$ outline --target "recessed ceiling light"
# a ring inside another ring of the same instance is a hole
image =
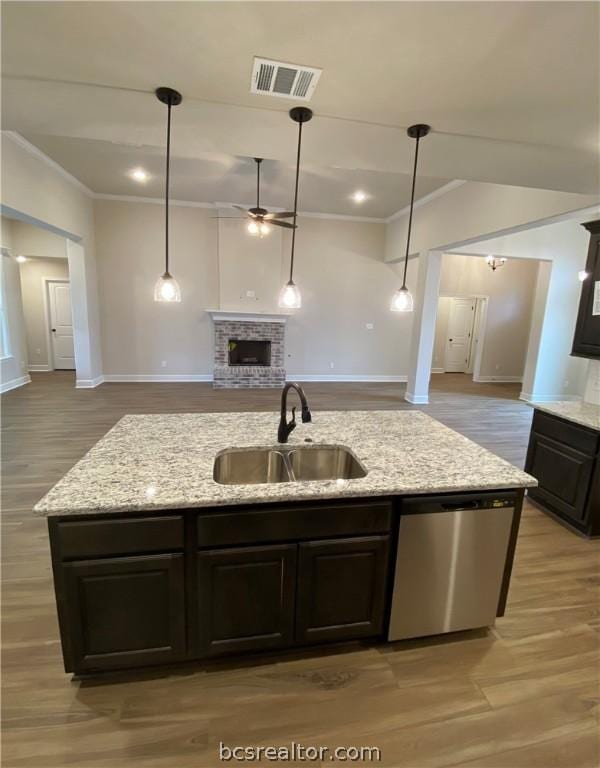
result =
[[[134,180],[140,183],[145,183],[150,177],[148,173],[142,168],[136,168],[129,172],[129,176]]]
[[[359,204],[363,202],[367,199],[367,195],[364,191],[360,190],[358,190],[352,194],[352,198],[354,202]]]
[[[26,262],[27,260],[27,258],[23,255],[17,255],[16,260],[17,262],[22,263]]]

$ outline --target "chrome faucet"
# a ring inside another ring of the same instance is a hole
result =
[[[299,384],[292,382],[287,382],[283,388],[281,402],[281,415],[278,430],[278,443],[286,443],[290,434],[296,426],[296,421],[295,417],[296,407],[292,407],[292,420],[287,423],[287,394],[290,389],[295,389],[299,396],[301,403],[301,418],[303,423],[311,422],[312,420],[310,409],[309,409],[305,394],[302,388]]]

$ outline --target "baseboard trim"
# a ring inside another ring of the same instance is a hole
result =
[[[99,376],[93,379],[76,379],[75,387],[78,389],[83,389],[94,388],[102,384],[105,380],[105,376]]]
[[[32,372],[47,372],[51,370],[49,366],[46,364],[44,365],[29,365],[27,370],[31,373]]]
[[[102,377],[104,382],[109,383],[134,383],[138,382],[155,383],[184,382],[213,382],[213,374],[107,374]]]
[[[382,382],[391,382],[406,383],[409,378],[405,375],[372,375],[350,374],[292,374],[287,377],[287,381],[310,382]]]
[[[446,372],[445,368],[441,367],[436,367],[438,368],[431,368],[431,374],[442,374]]]
[[[28,374],[23,376],[7,381],[0,383],[0,393],[4,393],[14,389],[18,388],[27,384],[31,383],[31,378]]]
[[[429,404],[429,399],[428,395],[415,395],[414,393],[406,392],[404,396],[404,399],[412,404],[419,405]]]
[[[480,376],[476,378],[474,376],[472,380],[476,383],[522,383],[523,377],[521,376]]]
[[[577,395],[562,394],[556,395],[537,395],[530,393],[520,392],[519,399],[533,405],[540,402],[540,404],[566,401],[573,402],[582,401],[581,397]]]

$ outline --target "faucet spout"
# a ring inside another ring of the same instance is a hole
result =
[[[297,393],[300,399],[301,405],[301,419],[304,424],[312,421],[312,417],[305,394],[302,388],[299,384],[292,382],[287,382],[283,388],[281,400],[281,409],[280,420],[278,430],[278,443],[286,443],[289,435],[296,427],[296,421],[295,417],[296,407],[292,407],[292,417],[291,421],[287,422],[287,397],[290,389],[294,389]]]

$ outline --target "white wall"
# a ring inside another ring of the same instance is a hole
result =
[[[105,374],[109,376],[210,376],[212,372],[213,326],[205,310],[215,308],[276,312],[279,289],[288,278],[290,234],[274,232],[262,241],[248,236],[242,221],[215,220],[213,210],[175,205],[172,210],[171,272],[180,283],[183,299],[180,305],[159,305],[152,300],[153,283],[164,268],[163,213],[161,205],[97,199],[95,212],[97,251]],[[383,263],[385,228],[380,224],[302,217],[297,235],[294,279],[302,291],[303,309],[291,316],[287,324],[286,365],[290,377],[362,378],[375,377],[399,378],[406,375],[411,317],[389,311],[391,296],[400,283],[399,267]],[[414,264],[410,265],[408,283],[416,279]],[[256,292],[256,300],[246,297],[247,290]]]
[[[212,322],[204,310],[218,306],[217,241],[217,223],[211,210],[193,207],[173,206],[171,210],[170,271],[180,284],[182,303],[166,304],[153,302],[154,281],[164,272],[164,213],[161,205],[104,200],[97,200],[95,213],[100,307],[105,375],[208,375],[212,373]]]
[[[46,289],[44,278],[61,279],[69,279],[67,258],[28,258],[28,260],[20,265],[21,286],[27,345],[27,355],[29,370],[43,370],[48,369],[50,362],[48,356],[48,335],[47,312],[48,307],[45,295]]]
[[[446,344],[449,301],[442,297],[463,297],[488,296],[479,379],[484,380],[522,378],[529,336],[534,297],[537,283],[538,262],[531,260],[510,260],[502,267],[493,272],[483,258],[457,254],[443,254],[439,299],[432,368],[443,368]]]
[[[1,286],[6,304],[8,354],[0,360],[0,391],[4,392],[15,387],[28,383],[30,378],[27,372],[27,357],[25,331],[21,293],[19,264],[16,262],[12,236],[12,222],[1,216],[0,221],[1,268],[0,273]]]
[[[1,202],[6,212],[51,226],[61,234],[68,233],[81,240],[82,249],[70,261],[70,272],[73,286],[77,285],[79,293],[76,299],[81,304],[80,311],[74,313],[74,324],[84,318],[86,328],[74,328],[79,341],[76,346],[77,377],[85,386],[97,383],[102,373],[102,365],[95,254],[93,200],[79,184],[68,178],[65,172],[9,134],[2,132]]]

